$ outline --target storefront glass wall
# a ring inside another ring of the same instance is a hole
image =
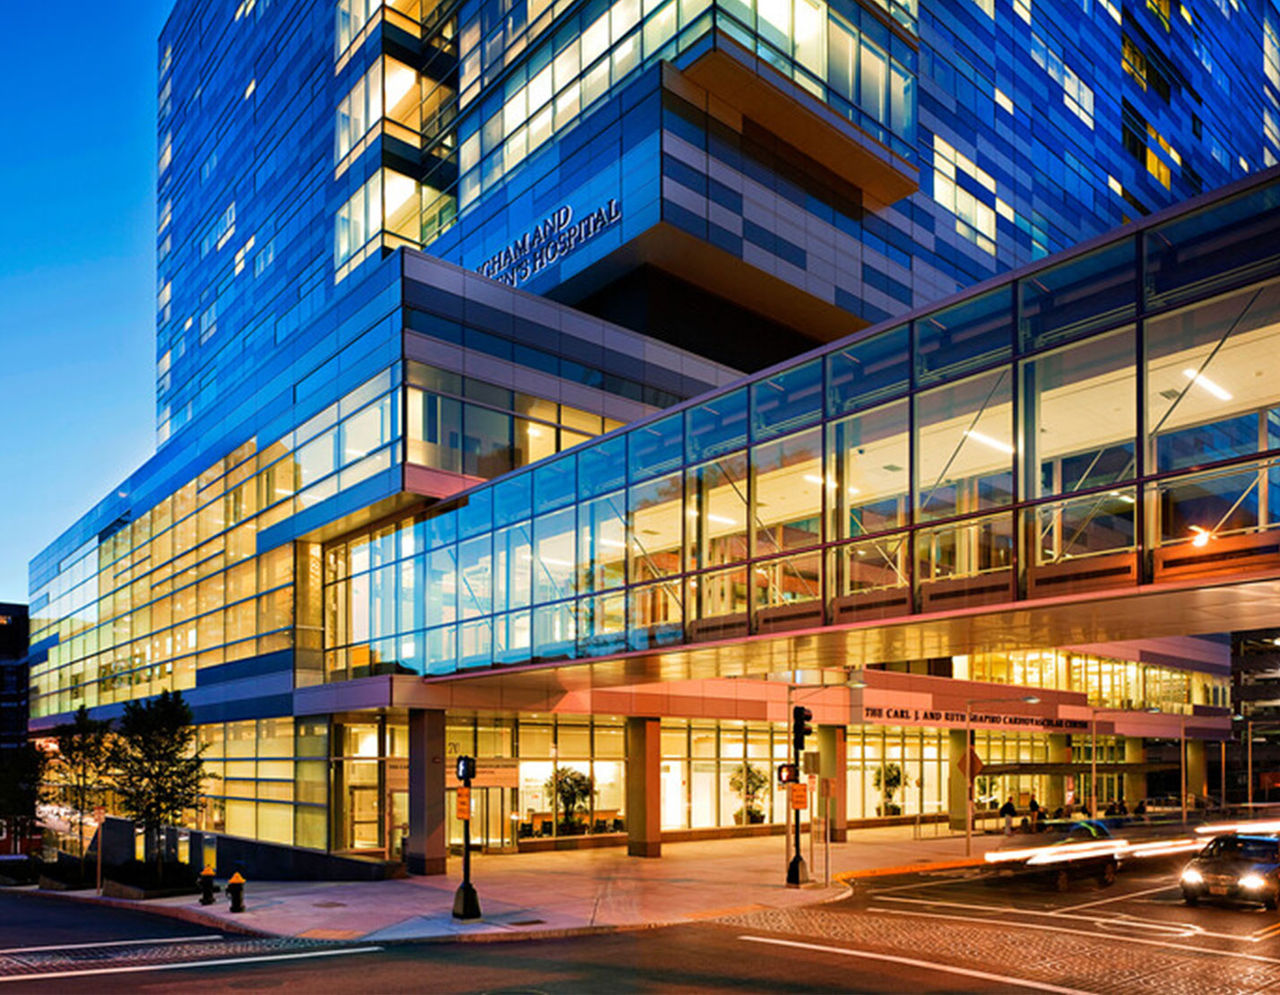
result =
[[[328,760],[329,727],[326,720],[284,717],[202,725],[197,730],[206,778],[202,785],[201,804],[194,823],[195,828],[241,837],[321,849],[329,845],[326,812],[329,785]]]
[[[1223,707],[1229,706],[1230,677],[1178,669],[1162,665],[1105,658],[1069,651],[1051,649],[956,656],[952,658],[953,676],[958,679],[1085,693],[1091,706],[1135,710],[1155,709],[1165,712],[1188,712],[1195,703]]]

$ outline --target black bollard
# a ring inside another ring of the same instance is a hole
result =
[[[215,883],[214,885],[215,874],[214,869],[210,866],[206,866],[199,876],[199,880],[201,896],[199,901],[201,905],[212,905],[214,902]]]
[[[244,898],[244,890],[245,880],[240,873],[236,872],[228,881],[227,890],[230,902],[230,912],[235,913],[241,913],[245,911]]]

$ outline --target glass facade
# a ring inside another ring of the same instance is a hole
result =
[[[412,528],[423,544],[413,560],[440,605],[385,634],[433,649],[400,662],[412,672],[439,674],[515,661],[582,658],[696,640],[710,623],[738,619],[746,631],[764,631],[784,618],[846,618],[897,589],[909,610],[1039,595],[1118,558],[1157,581],[1176,575],[1177,552],[1263,534],[1277,523],[1271,505],[1277,471],[1272,356],[1280,336],[1280,282],[1237,255],[1237,215],[1248,203],[1259,217],[1276,218],[1280,189],[1270,184],[1186,221],[1157,226],[1093,253],[1011,281],[968,300],[828,348],[815,357],[602,438],[420,515]],[[1098,278],[1092,261],[1112,260],[1106,271],[1135,272],[1140,255],[1152,287],[1170,265],[1195,278],[1203,300],[1165,303],[1151,290],[1121,309],[1105,294],[1096,299],[1101,318],[1079,305],[1060,315],[1015,312],[1014,302],[1067,282],[1071,296]],[[338,603],[365,603],[356,581],[331,571],[325,579]],[[368,611],[386,611],[390,588]],[[355,624],[341,611],[330,627]],[[912,363],[900,359],[909,334]]]

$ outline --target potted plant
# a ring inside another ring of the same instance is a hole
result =
[[[768,775],[753,765],[747,763],[735,768],[729,779],[729,788],[741,796],[743,804],[735,814],[735,822],[740,825],[762,823],[765,819],[765,813],[756,803],[757,796],[768,784]]]
[[[874,776],[874,788],[882,793],[883,803],[878,809],[878,814],[889,816],[901,814],[901,807],[893,802],[894,793],[902,786],[903,776],[901,765],[896,762],[888,762],[875,769]]]
[[[559,831],[561,835],[572,835],[585,831],[586,823],[580,818],[586,815],[594,789],[592,779],[587,775],[573,768],[556,766],[544,786],[547,793],[553,796],[558,800],[560,812]]]

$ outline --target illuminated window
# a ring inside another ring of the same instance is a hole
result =
[[[1157,179],[1166,189],[1170,188],[1171,182],[1171,168],[1157,154],[1154,149],[1148,148],[1146,152],[1146,167],[1149,173]]]
[[[1147,87],[1147,62],[1144,54],[1126,34],[1122,41],[1123,67],[1128,74],[1144,91]]]
[[[1160,21],[1167,32],[1170,28],[1170,0],[1147,0],[1147,9],[1153,13]]]

